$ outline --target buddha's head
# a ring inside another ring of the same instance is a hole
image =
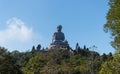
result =
[[[57,26],[57,31],[60,32],[61,32],[62,28],[62,26],[60,25]]]

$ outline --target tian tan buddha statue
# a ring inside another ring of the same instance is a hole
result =
[[[64,33],[61,32],[62,28],[62,26],[60,24],[57,28],[57,33],[56,31],[53,35],[52,43],[59,43],[64,41],[65,39]]]
[[[53,44],[57,45],[55,44],[59,45],[57,44],[63,44],[61,45],[66,44],[67,44],[67,40],[66,42],[64,34],[62,31],[61,33],[62,27],[63,26],[59,25],[57,27],[57,32],[56,32],[53,34],[52,43]]]
[[[65,37],[63,32],[61,32],[62,28],[61,24],[60,26],[59,24],[57,27],[57,32],[54,32],[52,39],[52,43],[48,46],[48,49],[52,49],[63,48],[67,48],[69,45],[67,41],[66,39],[65,41]]]

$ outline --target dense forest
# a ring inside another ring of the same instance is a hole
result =
[[[112,53],[100,55],[100,54],[94,51],[91,51],[85,46],[82,48],[81,49],[77,42],[75,49],[71,51],[70,49],[59,49],[46,51],[46,49],[41,49],[41,45],[39,44],[37,47],[33,46],[31,50],[31,51],[24,52],[20,52],[16,50],[11,52],[9,52],[4,48],[0,47],[0,73],[3,74],[93,74],[91,73],[98,74],[103,69],[102,67],[103,63],[109,61],[113,59]]]
[[[120,74],[120,0],[109,0],[109,7],[110,7],[106,17],[107,21],[104,27],[105,32],[110,32],[111,36],[113,37],[113,41],[111,41],[111,45],[115,48],[116,51],[113,55],[112,53],[106,54],[105,53],[101,55],[97,52],[91,50],[85,46],[81,48],[77,42],[76,47],[75,49],[69,48],[62,49],[58,49],[46,51],[46,49],[42,48],[42,47],[39,43],[38,46],[33,46],[30,51],[22,52],[20,52],[17,50],[10,52],[6,49],[4,47],[0,47],[0,74]],[[94,50],[94,45],[93,48]]]

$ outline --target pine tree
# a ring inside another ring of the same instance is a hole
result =
[[[37,47],[38,52],[41,48],[41,45],[39,44]]]
[[[32,48],[32,52],[34,52],[36,50],[34,45]]]

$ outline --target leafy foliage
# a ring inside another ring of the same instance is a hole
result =
[[[105,31],[108,32],[108,31],[111,32],[112,35],[114,39],[114,41],[112,41],[113,48],[114,47],[116,48],[114,49],[119,49],[120,47],[120,0],[109,0],[109,4],[110,8],[108,12],[106,17],[107,21],[105,25],[104,26]]]
[[[103,63],[101,67],[101,69],[99,73],[102,74],[119,74],[120,72],[120,56],[119,55],[115,55],[113,60],[108,61]]]
[[[117,50],[115,56],[114,54],[114,58],[110,52],[109,55],[104,54],[102,58],[102,59],[104,62],[102,64],[101,68],[99,72],[101,74],[119,74],[120,72],[120,0],[109,0],[109,4],[110,8],[107,14],[107,21],[105,25],[104,26],[106,32],[108,32],[109,31],[113,37],[114,39],[112,42],[112,46]]]
[[[67,49],[59,49],[49,50],[45,49],[43,50],[42,51],[41,46],[38,45],[36,49],[34,45],[31,50],[31,51],[24,52],[20,52],[16,50],[12,52],[8,52],[5,48],[0,48],[0,73],[3,74],[3,73],[6,74],[23,74],[21,73],[26,74],[92,74],[90,73],[98,74],[99,70],[101,72],[102,69],[101,64],[104,65],[101,63],[106,62],[112,60],[112,53],[108,54],[109,55],[105,54],[101,56],[100,57],[99,53],[95,52],[96,51],[91,51],[85,46],[82,48],[81,49],[78,43],[76,49],[72,50],[71,48]],[[108,60],[105,60],[106,59]]]
[[[4,48],[0,47],[0,74],[22,74],[22,73],[19,68],[20,67],[15,64],[16,62],[10,55],[9,51],[8,53],[7,50]]]

